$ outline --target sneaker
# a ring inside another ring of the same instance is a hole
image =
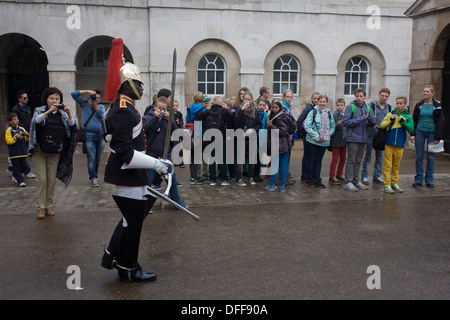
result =
[[[368,178],[362,178],[361,184],[362,183],[364,185],[368,186],[369,185],[369,181]]]
[[[269,191],[273,191],[271,192],[275,191],[275,185],[271,184],[268,185],[264,188]]]
[[[226,186],[230,185],[230,182],[226,181],[222,181],[221,184],[221,186]]]
[[[300,180],[302,181],[306,181],[307,180],[306,175],[302,174]]]
[[[354,186],[359,189],[363,190],[367,190],[368,188],[368,186],[363,184],[359,182],[360,183],[358,183],[355,185]]]
[[[94,187],[98,187],[100,186],[98,182],[98,179],[97,178],[93,178],[91,181],[92,186]]]
[[[285,192],[286,190],[284,185],[280,185],[276,186],[275,190],[277,190],[281,192]]]
[[[13,176],[12,177],[12,182],[14,183],[18,183],[17,179]]]
[[[264,180],[259,176],[255,176],[254,179],[255,182],[261,182]]]
[[[332,177],[334,178],[329,178],[329,183],[332,184],[341,184],[341,181],[336,178],[338,177]]]
[[[354,183],[349,182],[345,184],[344,185],[344,189],[348,190],[349,191],[356,192],[358,191],[358,187],[357,189],[353,184]]]
[[[399,186],[398,184],[394,184],[391,186],[393,191],[399,193],[403,193],[403,191]]]
[[[382,190],[385,192],[389,194],[394,194],[395,192],[391,187],[390,185],[385,185],[384,189]]]
[[[254,178],[249,178],[249,181],[250,185],[256,185],[256,181],[255,183]]]
[[[180,202],[179,205],[180,205],[184,208],[188,208],[188,205],[185,203],[184,202]]]
[[[340,182],[345,182],[345,178],[341,176],[336,176],[337,180],[342,181]]]
[[[313,188],[317,187],[315,180],[311,179],[312,180],[306,180],[304,184],[305,186]]]
[[[427,187],[431,189],[435,187],[434,186],[433,184],[428,184],[427,182],[426,187]]]
[[[19,186],[22,187],[26,187],[26,186],[25,182],[21,182]]]
[[[29,178],[34,178],[37,176],[31,172],[30,171],[27,175],[26,173],[26,177]]]
[[[196,179],[194,178],[190,178],[188,182],[190,184],[194,185],[196,181]]]
[[[325,186],[326,185],[322,184],[321,179],[317,179],[319,180],[316,180],[316,187],[319,188],[325,188]]]
[[[383,184],[384,182],[384,180],[378,177],[374,177],[373,180],[374,183]]]
[[[210,181],[210,186],[214,186],[218,184],[214,181]]]
[[[422,185],[422,183],[414,182],[412,186],[413,187],[421,187]]]
[[[183,187],[183,184],[177,181],[177,186],[178,188]]]
[[[246,186],[246,182],[245,184],[242,179],[239,179],[236,183],[236,185],[244,187],[242,186]]]

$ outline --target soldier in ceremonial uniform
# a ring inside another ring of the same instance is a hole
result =
[[[104,182],[116,185],[116,195],[112,195],[123,216],[114,231],[109,244],[104,252],[101,265],[108,269],[117,268],[121,281],[132,282],[139,282],[155,280],[157,275],[143,271],[137,260],[138,256],[141,231],[144,219],[157,199],[150,196],[147,187],[151,183],[146,169],[152,169],[160,173],[168,173],[168,162],[151,157],[145,154],[145,137],[142,128],[141,116],[134,106],[134,100],[139,100],[143,92],[143,86],[138,68],[134,64],[123,62],[123,40],[117,37],[113,42],[109,61],[107,83],[105,98],[110,101],[116,99],[106,115],[106,126],[110,141],[111,152],[107,160]]]

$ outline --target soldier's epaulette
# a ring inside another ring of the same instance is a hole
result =
[[[122,95],[120,97],[119,107],[122,108],[127,108],[127,103],[131,104],[132,106],[133,104],[133,100],[126,96]]]

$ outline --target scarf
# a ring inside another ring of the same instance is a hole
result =
[[[321,112],[321,122],[320,133],[319,133],[321,141],[322,140],[327,141],[331,140],[329,129],[328,113],[327,109],[326,109]]]
[[[246,117],[250,118],[254,118],[255,116],[255,105],[252,103],[250,103],[249,107],[244,110],[243,111]]]

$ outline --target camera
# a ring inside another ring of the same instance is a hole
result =
[[[97,100],[97,96],[95,95],[90,95],[90,100],[92,101],[96,101]]]
[[[164,115],[166,111],[164,109],[160,109],[160,113],[162,117]]]
[[[249,105],[250,104],[250,100],[245,100],[245,104]]]
[[[64,110],[65,105],[63,104],[59,104],[58,103],[57,108],[62,110],[63,108]]]

